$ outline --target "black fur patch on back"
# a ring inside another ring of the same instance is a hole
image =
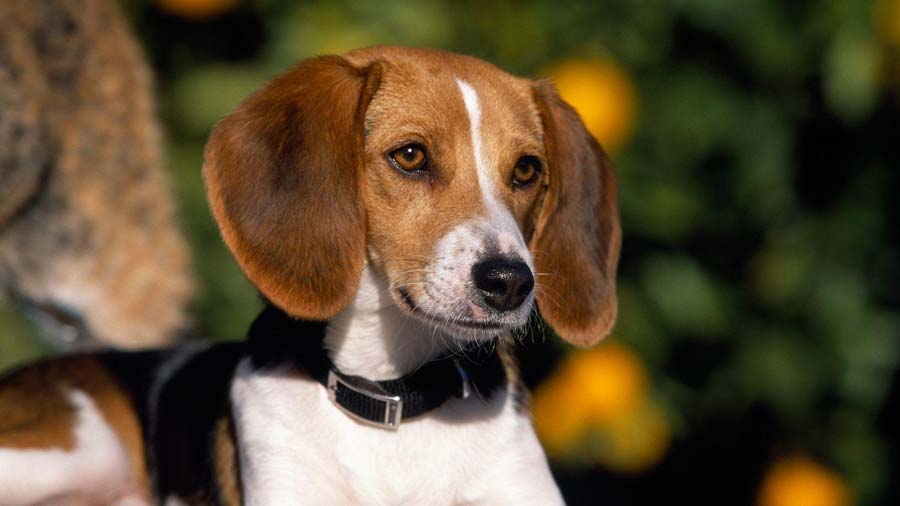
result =
[[[194,504],[218,504],[217,479],[214,474],[215,430],[217,421],[230,415],[229,391],[235,368],[245,353],[244,343],[222,343],[209,346],[190,345],[159,352],[117,353],[102,354],[99,358],[131,394],[143,427],[147,462],[155,494],[161,501],[172,494]]]

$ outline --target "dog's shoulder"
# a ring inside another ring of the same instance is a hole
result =
[[[162,499],[174,495],[190,504],[237,504],[236,462],[228,396],[233,371],[246,349],[242,342],[191,344],[163,350],[132,352],[106,352],[55,357],[21,367],[0,378],[0,449],[77,451],[80,447],[79,428],[84,425],[86,412],[97,413],[97,427],[114,436],[114,441],[127,452],[134,487],[148,491]]]

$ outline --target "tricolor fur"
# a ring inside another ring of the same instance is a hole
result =
[[[225,241],[248,277],[271,303],[298,320],[319,321],[332,360],[342,372],[378,381],[406,375],[432,359],[473,345],[507,347],[514,333],[526,325],[535,309],[565,340],[587,346],[607,335],[615,319],[615,272],[619,243],[615,182],[608,160],[574,113],[547,83],[514,77],[481,60],[432,50],[380,47],[306,61],[266,85],[216,126],[207,145],[204,171],[211,207]],[[517,401],[518,384],[510,361],[506,388],[465,399],[453,399],[393,432],[360,424],[342,413],[290,357],[290,342],[269,343],[264,351],[254,342],[194,349],[62,359],[24,369],[0,383],[0,490],[21,494],[17,504],[81,504],[168,501],[172,504],[558,504],[562,501],[528,417]],[[32,459],[56,460],[78,474],[77,458],[89,438],[103,443],[94,468],[108,486],[99,492],[87,481],[59,479],[47,484],[19,471]],[[428,164],[404,170],[393,157],[408,147],[410,164],[425,152]],[[103,492],[117,497],[92,499]],[[107,407],[128,406],[124,413]]]
[[[163,162],[163,145],[153,100],[151,72],[125,20],[111,0],[1,0],[0,5],[0,300],[18,303],[36,323],[41,335],[58,348],[81,349],[104,345],[132,349],[172,344],[190,325],[188,310],[194,286],[186,241],[176,225],[174,208]]]

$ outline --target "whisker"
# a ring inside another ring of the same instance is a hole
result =
[[[548,302],[554,305],[556,309],[561,309],[563,307],[558,298],[560,294],[555,294],[553,290],[548,287],[539,287],[536,291],[536,296],[544,302]]]
[[[425,285],[429,285],[432,283],[425,281],[413,281],[404,283],[400,282],[396,282],[390,285],[393,288],[400,288],[410,286]]]
[[[428,270],[426,269],[421,268],[419,269],[411,269],[402,271],[395,273],[393,275],[400,276],[407,274],[419,272],[428,272]]]
[[[426,264],[430,263],[433,259],[426,257],[396,257],[394,258],[386,258],[381,260],[385,263],[389,263],[412,262],[418,262]]]

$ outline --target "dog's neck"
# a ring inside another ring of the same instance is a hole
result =
[[[440,330],[401,312],[391,297],[387,280],[372,268],[367,266],[363,272],[358,291],[353,302],[328,322],[324,343],[332,361],[340,371],[346,374],[361,376],[371,380],[384,380],[397,378],[414,371],[425,363],[447,351],[454,341]]]

